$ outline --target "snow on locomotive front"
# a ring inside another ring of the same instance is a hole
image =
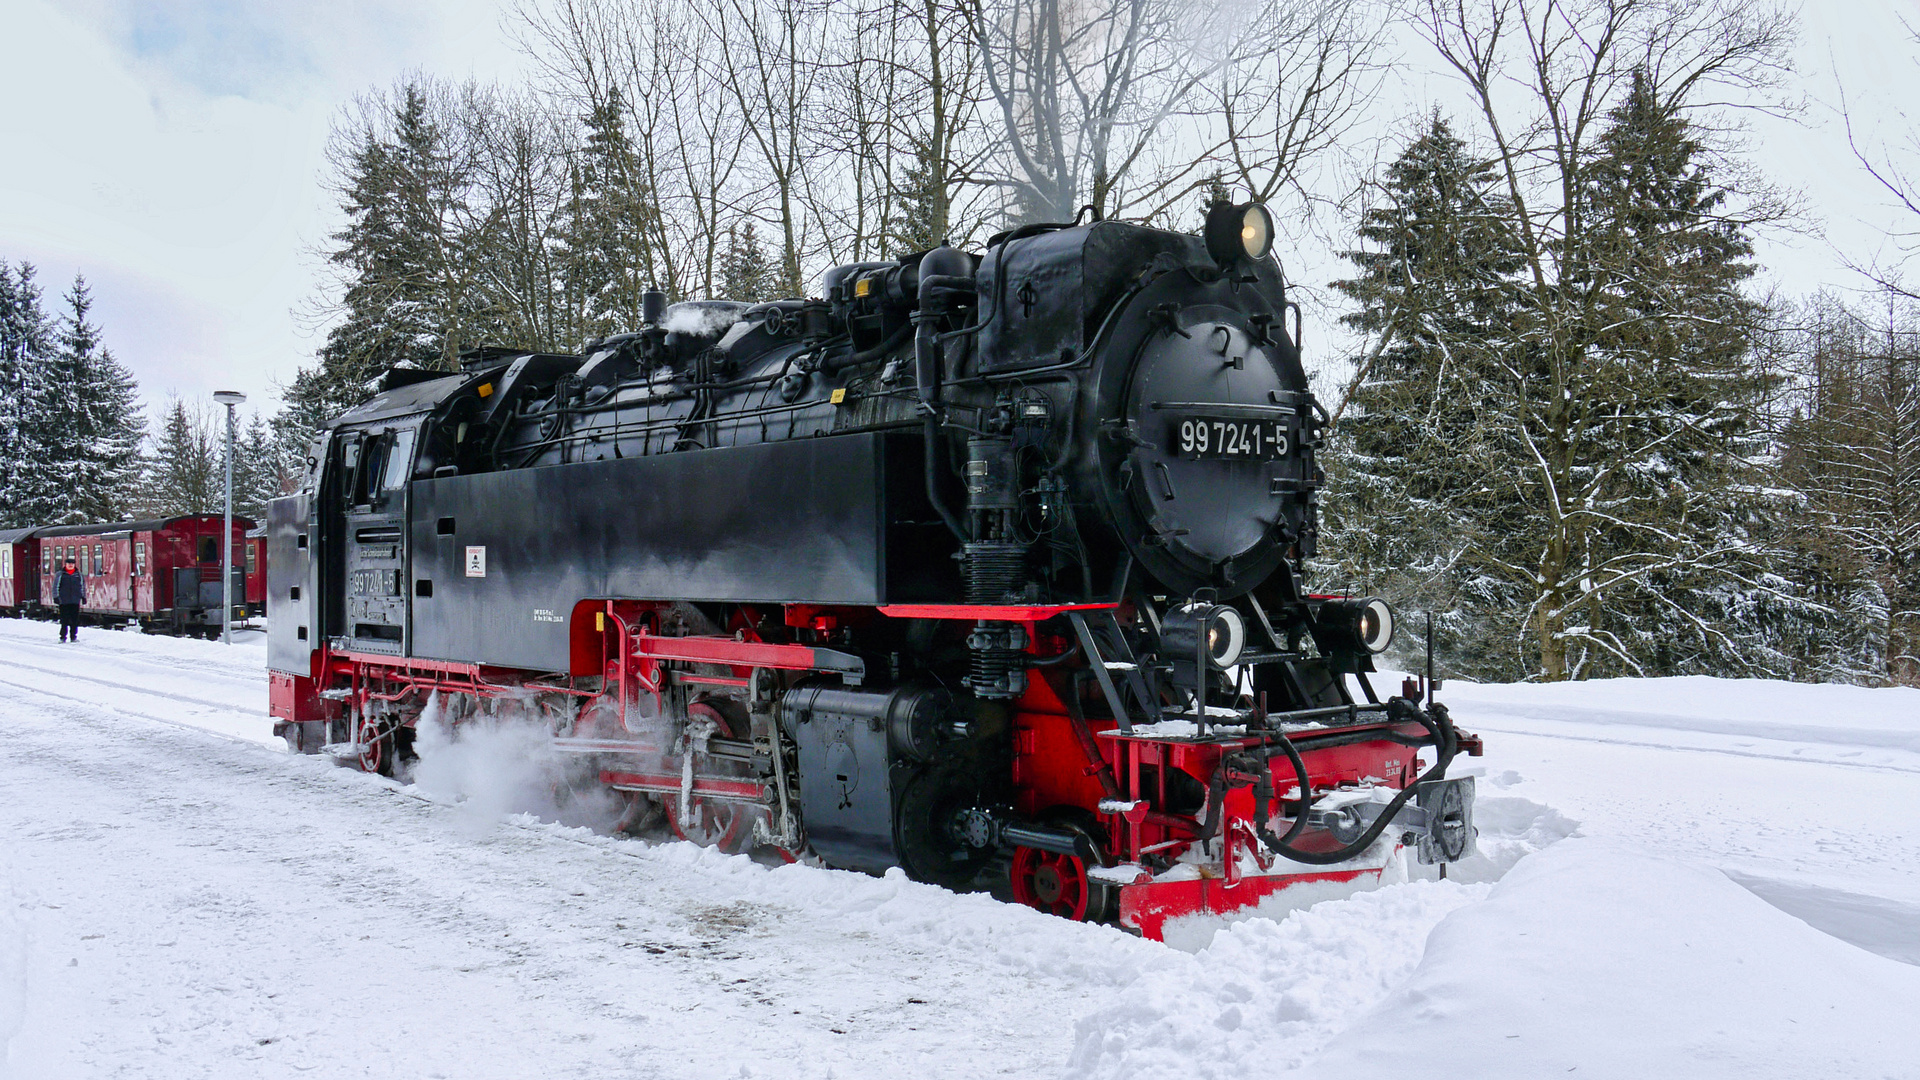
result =
[[[753,304],[646,297],[642,327],[568,355],[478,351],[457,376],[395,370],[384,391],[316,439],[307,489],[269,510],[272,711],[289,744],[391,772],[431,700],[452,723],[510,699],[550,724],[553,750],[626,801],[625,829],[659,823],[681,837],[736,850],[752,846],[962,888],[1004,884],[1016,900],[1077,919],[1111,918],[1156,937],[1172,918],[1315,895],[1303,882],[1349,883],[1461,857],[1471,846],[1472,781],[1444,778],[1454,754],[1479,750],[1416,679],[1382,701],[1366,677],[1392,638],[1393,612],[1377,599],[1308,595],[1300,568],[1314,550],[1321,410],[1310,393],[1264,207],[1219,205],[1201,238],[1116,222],[1027,226],[993,238],[980,255],[949,248],[829,271],[820,297]]]

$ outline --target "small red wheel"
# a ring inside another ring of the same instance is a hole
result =
[[[387,741],[390,737],[374,719],[367,718],[362,720],[356,735],[357,755],[359,765],[364,772],[388,776],[390,769]]]
[[[1011,882],[1013,895],[1016,901],[1044,912],[1077,921],[1086,920],[1092,890],[1083,861],[1079,857],[1017,846],[1011,865]]]

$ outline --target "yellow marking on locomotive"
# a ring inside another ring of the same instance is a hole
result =
[[[847,392],[845,388],[839,388],[832,391],[830,397],[831,403],[837,405],[843,404],[846,399]]]
[[[477,389],[477,393],[479,397],[484,398],[489,397],[495,391],[492,383],[488,382],[480,385]]]
[[[605,611],[595,612],[596,618],[596,632],[604,633],[606,628],[605,625]]]
[[[872,292],[873,288],[873,280],[870,278],[861,278],[854,283],[854,296],[862,298],[869,296]]]

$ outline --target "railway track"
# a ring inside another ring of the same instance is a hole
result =
[[[1470,712],[1462,711],[1458,723],[1474,732],[1560,740],[1614,746],[1747,758],[1809,765],[1832,766],[1873,771],[1920,775],[1920,768],[1870,762],[1861,762],[1832,757],[1811,757],[1789,754],[1775,754],[1724,747],[1697,746],[1620,738],[1609,738],[1491,726],[1478,720]]]

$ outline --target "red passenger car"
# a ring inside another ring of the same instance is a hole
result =
[[[37,530],[40,568],[39,596],[51,597],[53,579],[65,561],[75,561],[86,580],[86,601],[81,612],[97,623],[138,624],[148,632],[203,633],[210,638],[219,636],[221,595],[220,575],[222,515],[202,514],[155,520],[51,527]],[[246,616],[245,534],[255,526],[250,519],[235,517],[233,535],[233,597],[236,619]]]
[[[0,531],[0,613],[10,617],[21,617],[39,597],[38,548],[35,528]]]

